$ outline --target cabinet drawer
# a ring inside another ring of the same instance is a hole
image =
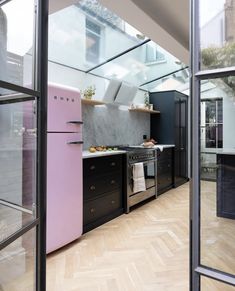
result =
[[[121,170],[122,166],[122,155],[114,155],[112,156],[108,156],[96,158],[92,158],[84,159],[83,162],[83,173],[84,177],[86,177],[104,173],[108,173],[117,171]]]
[[[170,160],[165,161],[167,162],[162,163],[158,163],[157,166],[157,174],[158,176],[162,174],[169,173],[169,174],[172,173],[172,161]]]
[[[116,189],[122,189],[122,178],[121,173],[116,173],[107,175],[99,176],[98,178],[92,177],[85,178],[83,183],[84,183],[83,187],[84,195],[84,200],[91,199],[104,193],[112,191]]]
[[[121,195],[122,195],[121,191],[117,190],[109,194],[93,200],[92,201],[88,201],[84,203],[84,215],[83,213],[84,221],[84,225],[85,225],[102,217],[109,214],[118,209],[122,207],[122,202]]]
[[[167,148],[162,151],[162,152],[158,150],[157,153],[157,157],[159,161],[162,161],[168,159],[172,159],[172,148]]]

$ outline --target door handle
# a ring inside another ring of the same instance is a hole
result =
[[[72,142],[67,142],[68,145],[78,145],[83,144],[83,141],[70,141]]]
[[[69,121],[66,123],[75,124],[83,124],[83,121],[79,121],[73,120],[75,121],[71,120],[73,121]]]

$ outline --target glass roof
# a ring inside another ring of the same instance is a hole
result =
[[[140,87],[143,89],[154,92],[161,91],[172,90],[176,90],[182,92],[188,89],[189,81],[189,69],[187,68],[182,68],[182,69],[178,71],[168,75],[142,86]]]
[[[96,0],[83,0],[76,4],[68,7],[49,16],[49,60],[78,69],[87,73],[92,73],[108,79],[117,79],[121,81],[125,81],[142,88],[146,90],[151,90],[157,86],[157,83],[151,84],[150,82],[185,67],[178,59],[145,36],[126,22],[103,6]]]
[[[131,83],[137,86],[141,86],[142,84],[160,77],[170,73],[176,70],[181,68],[182,64],[178,59],[173,56],[165,50],[156,44],[152,41],[151,41],[107,63],[92,71],[94,73],[103,76],[107,78],[114,78],[126,81]]]
[[[144,42],[146,38],[141,33],[117,16],[102,6],[97,1],[91,0],[83,0],[78,4],[70,6],[49,16],[49,60],[77,68],[81,70],[86,71],[120,53]]]

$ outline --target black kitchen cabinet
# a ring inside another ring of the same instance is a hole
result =
[[[173,188],[174,179],[173,178],[173,156],[174,148],[172,147],[170,148],[166,148],[161,152],[159,149],[157,152],[157,191],[158,195],[163,193]]]
[[[218,164],[217,173],[217,216],[231,219],[235,219],[235,178],[234,180],[235,174],[235,155],[223,154],[217,154],[217,166]]]
[[[150,101],[154,106],[154,110],[158,110],[162,113],[158,115],[151,115],[151,137],[155,139],[160,144],[175,144],[173,158],[174,188],[184,183],[188,180],[188,147],[187,143],[188,137],[188,96],[177,91],[173,90],[174,91],[169,91],[150,93]]]
[[[89,231],[118,216],[124,212],[123,197],[123,175],[124,155],[111,155],[107,156],[83,159],[83,233]]]

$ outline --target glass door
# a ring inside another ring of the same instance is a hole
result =
[[[46,183],[45,179],[46,157],[46,117],[47,67],[47,1],[22,0],[0,1],[0,290],[9,291],[45,291],[45,219]]]
[[[235,37],[234,22],[235,5],[234,1],[203,1],[191,0],[191,65],[192,131],[191,212],[191,291],[235,291],[235,286],[235,163],[235,72],[234,45]]]

